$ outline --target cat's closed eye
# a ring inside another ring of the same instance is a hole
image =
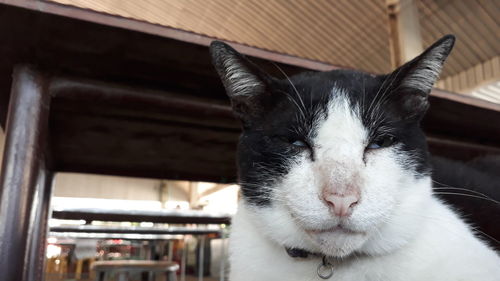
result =
[[[305,141],[301,139],[297,138],[292,138],[285,136],[274,136],[273,139],[275,139],[275,140],[292,146],[296,148],[302,149],[306,149],[310,147],[308,143]]]
[[[294,146],[302,148],[308,148],[308,144],[305,142],[301,140],[296,140],[291,143]]]
[[[367,149],[373,150],[374,149],[378,149],[388,147],[392,145],[397,141],[395,137],[391,135],[384,135],[374,139],[369,145],[368,143]]]

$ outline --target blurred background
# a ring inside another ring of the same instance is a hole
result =
[[[188,95],[213,98],[214,104],[227,106],[220,84],[209,64],[206,45],[215,38],[234,43],[238,49],[260,60],[274,60],[292,74],[306,69],[323,70],[339,67],[355,69],[373,73],[386,73],[417,55],[441,36],[450,33],[457,36],[457,43],[436,86],[445,93],[452,92],[454,102],[498,112],[500,100],[500,0],[317,0],[69,0],[25,1],[0,0],[0,18],[31,20],[34,31],[26,41],[11,39],[31,32],[16,31],[4,45],[23,46],[11,51],[13,57],[25,49],[31,53],[19,55],[22,61],[35,61],[57,74],[83,75],[87,79],[98,79],[112,83],[127,83],[156,90],[173,89],[162,77],[172,77]],[[120,103],[110,103],[110,110],[95,107],[109,102],[106,98],[71,102],[56,98],[49,122],[55,171],[50,207],[51,211],[43,271],[46,280],[93,280],[98,277],[91,264],[101,261],[149,260],[174,262],[181,267],[175,270],[178,280],[227,280],[227,240],[231,217],[236,211],[239,197],[234,168],[234,148],[239,130],[234,120],[227,121],[227,138],[209,137],[188,146],[175,145],[194,137],[182,131],[174,131],[175,142],[169,142],[169,136],[148,132],[157,137],[153,143],[141,142],[140,133],[128,134],[127,128],[140,118],[148,125],[163,119],[149,112],[139,116],[133,113],[141,105],[127,105],[127,118],[112,132],[107,117],[125,116],[116,109],[127,99],[120,99]],[[481,131],[475,146],[464,126],[435,137],[434,149],[438,150],[447,145],[456,145],[468,151],[455,157],[469,159],[482,153],[500,151],[491,130]],[[89,26],[70,23],[74,28],[57,29],[63,19],[50,20],[39,12],[93,23]],[[168,42],[152,46],[167,37],[197,45],[179,52]],[[456,111],[442,118],[460,124],[460,113],[467,114],[469,109],[458,106]],[[129,275],[130,280],[161,279],[136,272]],[[82,121],[90,115],[103,117],[88,128]],[[100,137],[110,132],[121,139],[135,140],[125,145],[119,140]],[[187,162],[165,150],[194,155]],[[206,159],[198,155],[208,153],[216,161],[200,166]],[[118,280],[121,275],[110,270],[107,280]],[[112,35],[129,29],[135,32],[133,36]],[[4,146],[5,135],[3,130],[0,134],[0,148]],[[211,145],[221,140],[227,149]],[[218,168],[219,156],[228,168]],[[137,148],[138,152],[129,156],[125,151]],[[447,133],[460,143],[449,143]],[[183,64],[178,60],[188,60],[190,70]],[[113,26],[117,29],[107,29],[99,25]],[[153,171],[152,165],[165,168]],[[26,16],[20,9],[31,10]],[[4,56],[4,66],[11,62]],[[286,64],[300,67],[286,69]],[[213,107],[199,111],[208,113]],[[177,111],[189,111],[184,106]],[[481,129],[472,123],[468,127]],[[153,158],[151,166],[144,164]],[[75,35],[85,39],[72,39]],[[2,116],[5,125],[6,111]],[[8,32],[4,24],[2,32]]]

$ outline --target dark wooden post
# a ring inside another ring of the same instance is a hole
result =
[[[52,173],[47,168],[47,147],[48,121],[50,97],[48,91],[48,83],[41,73],[29,66],[17,66],[14,70],[10,101],[5,133],[6,135],[2,169],[0,177],[0,269],[1,279],[5,281],[35,281],[43,280],[43,265],[44,261],[46,228],[48,216]]]
[[[33,199],[31,205],[31,210],[30,219],[28,227],[27,246],[25,253],[25,263],[27,266],[24,271],[24,281],[40,281],[44,280],[46,243],[48,230],[48,220],[50,216],[50,201],[52,193],[52,189],[53,175],[52,171],[48,170],[46,166],[41,166],[39,171]]]

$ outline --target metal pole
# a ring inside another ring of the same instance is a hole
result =
[[[168,242],[168,254],[167,261],[171,262],[173,259],[173,253],[174,241],[170,240]]]
[[[51,177],[46,165],[48,118],[50,98],[47,89],[47,83],[41,73],[29,66],[17,66],[14,70],[10,101],[5,133],[6,137],[2,169],[0,177],[0,270],[3,281],[35,281],[43,280],[43,262],[45,241],[43,237],[46,230],[45,225],[48,214],[49,199],[47,183]]]
[[[203,281],[204,269],[204,251],[205,241],[205,237],[206,236],[202,235],[199,240],[199,249],[200,247],[199,254],[199,262],[198,275],[198,279],[199,281]]]
[[[184,243],[183,244],[181,262],[181,272],[180,281],[185,281],[186,268],[187,256],[187,239],[185,235],[183,238]]]
[[[221,238],[221,244],[220,263],[220,281],[224,281],[225,279],[225,231],[223,228],[220,232]]]

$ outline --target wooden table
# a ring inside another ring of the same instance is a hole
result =
[[[96,281],[105,281],[107,276],[112,273],[118,274],[118,281],[127,281],[130,273],[139,273],[148,272],[148,281],[156,280],[154,275],[163,273],[166,277],[166,281],[176,281],[176,272],[179,268],[178,264],[174,262],[157,261],[135,260],[114,260],[110,261],[97,261],[92,264],[92,268],[96,273]]]
[[[193,235],[199,237],[198,246],[200,250],[198,257],[198,281],[204,280],[204,263],[205,257],[204,252],[207,235],[210,235],[210,238],[223,238],[227,237],[226,230],[222,229],[175,227],[164,228],[158,227],[119,227],[101,226],[83,225],[81,226],[67,226],[51,227],[50,232],[51,236],[59,234],[63,237],[80,238],[119,239],[148,241],[178,239],[178,235],[182,235],[185,243],[185,235]],[[187,249],[184,246],[182,252],[181,263],[180,280],[186,280]],[[222,242],[220,257],[220,280],[225,280],[225,260],[226,250]],[[176,223],[194,223],[187,215],[180,218],[176,218]],[[117,217],[115,214],[111,216],[114,221],[128,220],[132,221],[129,216]],[[199,217],[196,223],[207,223],[206,219],[200,222]],[[161,216],[159,222],[166,222],[170,220],[161,220]],[[168,257],[172,258],[172,253],[169,253]],[[168,249],[172,250],[171,245]]]

